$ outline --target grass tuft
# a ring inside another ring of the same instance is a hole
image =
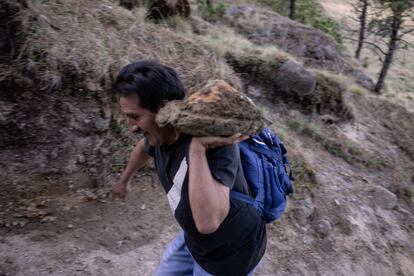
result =
[[[279,137],[283,142],[287,149],[287,153],[290,161],[294,177],[294,192],[293,196],[296,200],[302,198],[306,195],[313,196],[316,186],[317,188],[316,172],[316,168],[311,164],[314,164],[314,161],[310,152],[304,151],[296,135],[289,130],[284,124],[281,124],[276,127],[272,126],[269,128],[277,133]]]
[[[162,21],[162,23],[166,24],[168,27],[173,29],[178,32],[187,35],[185,36],[190,36],[193,34],[193,30],[191,24],[187,19],[180,16],[171,16],[173,17],[169,17]]]
[[[348,90],[353,94],[357,95],[358,96],[363,96],[368,94],[368,91],[365,89],[361,87],[356,85],[352,85]]]

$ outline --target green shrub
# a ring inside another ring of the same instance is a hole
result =
[[[369,66],[369,58],[368,57],[364,57],[363,60],[363,66],[364,68],[368,68]]]
[[[404,195],[409,198],[411,199],[414,198],[414,192],[412,188],[410,187],[405,187],[404,190]]]
[[[215,4],[208,5],[206,0],[197,0],[197,3],[198,9],[201,13],[202,17],[209,21],[215,22],[224,16],[226,9],[225,1],[221,0],[219,1]]]

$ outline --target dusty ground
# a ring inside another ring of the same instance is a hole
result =
[[[177,227],[173,221],[161,191],[150,176],[141,176],[133,188],[126,202],[87,201],[75,191],[68,190],[59,196],[50,197],[46,196],[42,198],[46,203],[50,217],[54,218],[53,222],[30,222],[24,221],[26,225],[11,226],[13,230],[2,229],[2,236],[0,248],[2,255],[2,262],[0,268],[1,275],[149,275],[157,263],[166,243],[177,231]]]

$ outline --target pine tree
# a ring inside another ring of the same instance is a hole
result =
[[[359,15],[358,19],[359,23],[358,40],[357,48],[355,54],[355,58],[359,59],[360,57],[361,52],[364,45],[364,41],[366,37],[367,18],[368,12],[368,8],[370,4],[368,0],[358,0],[358,2],[352,7],[354,7],[354,11]]]
[[[290,7],[289,18],[293,20],[295,20],[296,16],[296,0],[290,0]]]
[[[407,23],[414,20],[414,0],[376,0],[376,12],[373,19],[369,25],[369,31],[373,33],[375,36],[380,38],[379,43],[371,43],[375,52],[379,55],[382,63],[382,67],[373,92],[380,93],[389,70],[393,62],[396,51],[402,48],[414,47],[414,45],[403,39],[406,34],[414,32],[414,27],[410,26]],[[386,49],[384,50],[381,46],[381,42],[385,38]]]

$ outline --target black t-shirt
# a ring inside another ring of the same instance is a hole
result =
[[[210,234],[200,234],[197,230],[192,215],[189,203],[188,190],[188,157],[189,147],[192,137],[182,134],[173,145],[150,146],[145,140],[145,152],[153,157],[157,173],[164,188],[173,214],[183,230],[185,234],[186,243],[192,255],[199,265],[208,272],[214,275],[246,275],[256,266],[264,254],[266,245],[266,230],[264,220],[254,207],[241,201],[231,199],[229,213],[217,230]],[[248,186],[244,177],[240,161],[239,149],[237,145],[233,145],[206,150],[207,158],[210,170],[214,178],[219,182],[233,190],[249,194]]]

